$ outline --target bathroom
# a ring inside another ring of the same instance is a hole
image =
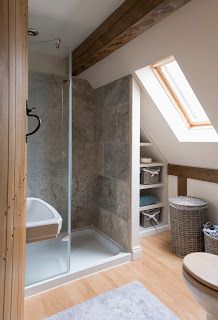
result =
[[[44,31],[39,29],[39,34],[29,36],[29,93],[28,108],[33,109],[28,120],[28,129],[30,133],[38,125],[34,114],[40,118],[41,124],[37,132],[28,136],[27,189],[27,233],[25,294],[28,297],[71,281],[139,258],[142,254],[141,239],[169,230],[168,197],[177,196],[178,178],[169,174],[167,167],[169,163],[179,163],[200,166],[200,160],[193,162],[183,156],[189,149],[188,145],[174,139],[172,133],[175,127],[166,128],[167,117],[163,122],[164,113],[156,108],[160,102],[155,100],[155,95],[161,97],[161,93],[152,92],[150,75],[148,70],[151,63],[167,56],[164,50],[159,54],[148,51],[146,60],[140,63],[141,68],[135,63],[130,75],[122,76],[122,72],[116,74],[112,64],[110,70],[102,76],[100,67],[96,66],[98,72],[94,75],[90,69],[83,76],[72,77],[73,69],[72,49],[65,47],[63,38],[45,37]],[[139,183],[140,171],[145,165],[139,162],[140,158],[151,159],[152,165],[160,170],[159,180],[149,187]],[[205,198],[205,187],[200,182],[188,179],[188,194]],[[155,210],[158,214],[158,221],[154,220],[149,227],[144,225],[141,218],[146,210]],[[140,196],[150,197],[154,203],[142,205],[139,209]],[[45,211],[53,212],[54,220],[47,221]],[[215,208],[210,204],[210,220],[214,220]],[[214,204],[214,196],[208,190],[207,199]],[[172,51],[178,56],[180,48],[175,46]],[[32,16],[30,21],[33,26],[39,27]],[[41,217],[36,216],[41,210],[39,206],[44,206]],[[172,154],[174,147],[178,153]],[[149,81],[144,77],[147,72]],[[196,145],[191,141],[198,152]],[[173,149],[168,141],[172,143]]]
[[[2,0],[0,15],[0,33],[3,40],[0,49],[1,82],[0,109],[0,148],[1,152],[0,183],[0,320],[25,320],[60,319],[99,320],[178,319],[217,320],[218,278],[218,161],[217,63],[218,47],[216,40],[218,2],[214,0],[160,0],[156,1],[134,0],[61,0]]]

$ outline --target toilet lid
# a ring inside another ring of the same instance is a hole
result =
[[[217,291],[218,291],[218,255],[215,255],[207,253],[199,252],[195,252],[197,253],[192,253],[187,255],[183,260],[183,267],[190,275],[203,284]]]

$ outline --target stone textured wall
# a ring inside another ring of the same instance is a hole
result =
[[[130,108],[131,94],[130,90],[131,78],[132,77],[128,76],[100,88],[95,91],[96,118],[96,124],[100,146],[99,152],[102,156],[103,168],[98,172],[97,181],[97,192],[96,203],[98,208],[97,213],[96,225],[98,229],[105,233],[117,242],[127,248],[129,247],[130,211],[130,155],[129,151],[130,139]]]
[[[72,153],[73,165],[72,188],[72,229],[81,228],[93,225],[117,242],[127,248],[129,243],[130,213],[130,158],[129,154],[130,124],[130,89],[131,77],[128,76],[95,90],[90,85],[86,80],[73,78],[73,136]],[[42,118],[42,126],[39,132],[29,138],[28,149],[28,195],[41,198],[48,202],[58,210],[64,219],[64,229],[67,225],[67,177],[68,141],[67,137],[68,131],[68,105],[66,100],[62,108],[62,91],[63,77],[31,73],[30,78],[29,105],[37,107],[36,113]],[[30,128],[34,125],[30,122]]]
[[[43,74],[34,72],[30,72],[29,77],[29,108],[36,107],[33,113],[37,114],[42,120],[42,125],[38,132],[28,138],[28,171],[27,196],[36,197],[40,198],[52,205],[60,214],[63,219],[63,229],[67,228],[67,197],[68,157],[68,100],[68,89],[67,84],[62,82],[66,79],[61,76]],[[36,125],[36,120],[28,119],[29,133]],[[64,98],[64,102],[62,107],[62,98]]]
[[[95,203],[96,195],[96,184],[98,171],[101,171],[102,163],[101,164],[102,158],[99,153],[99,144],[96,137],[95,114],[94,95],[94,91],[87,81],[75,78],[73,80],[73,146],[72,150],[73,160],[73,174],[72,181],[73,185],[72,190],[72,229],[79,228],[95,225],[97,210]]]
[[[76,78],[73,81],[73,198],[72,196],[73,209],[72,224],[73,228],[84,227],[93,225],[116,241],[120,244],[127,248],[129,243],[130,185],[130,166],[129,148],[130,126],[130,89],[131,77],[128,76],[95,90],[90,85],[87,81]]]

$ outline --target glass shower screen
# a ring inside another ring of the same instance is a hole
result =
[[[41,120],[41,126],[36,133],[28,137],[28,142],[27,146],[28,154],[28,162],[27,209],[27,239],[26,262],[26,286],[30,286],[34,284],[60,275],[69,272],[70,266],[71,209],[71,160],[72,132],[72,117],[71,112],[72,108],[71,55],[69,50],[63,47],[57,48],[53,43],[36,41],[30,41],[29,60],[29,95],[28,108],[35,108],[31,113],[37,115]],[[28,132],[33,131],[36,124],[34,117],[28,117]]]

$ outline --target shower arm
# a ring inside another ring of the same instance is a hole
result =
[[[29,41],[33,44],[41,44],[39,43],[44,44],[44,43],[47,44],[55,44],[56,49],[59,49],[61,44],[61,39],[50,39],[46,40],[37,40]]]
[[[37,127],[31,132],[26,134],[26,141],[27,143],[28,136],[32,135],[38,131],[41,126],[41,120],[37,115],[31,114],[32,110],[37,109],[35,108],[28,108],[28,101],[26,101],[26,115],[29,117],[33,117],[37,119],[38,121]]]

